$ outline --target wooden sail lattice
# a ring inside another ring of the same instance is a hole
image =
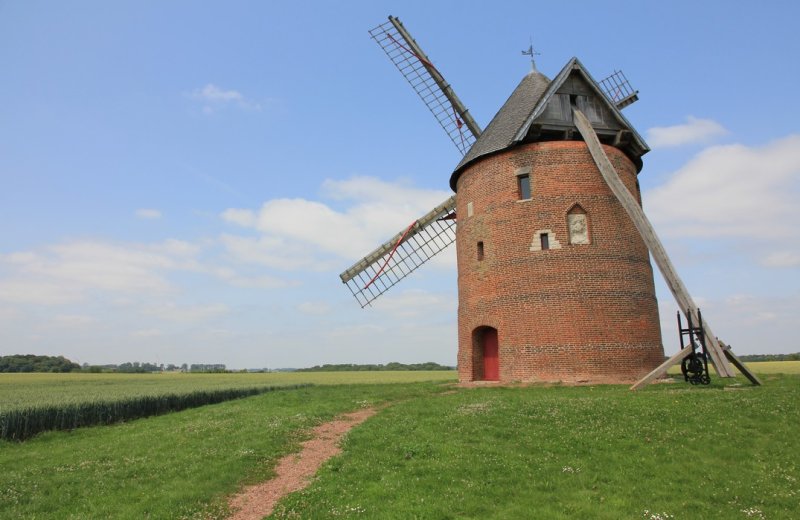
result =
[[[452,196],[416,221],[405,230],[380,246],[340,275],[341,281],[345,283],[362,308],[368,305],[385,292],[455,241],[455,196]]]
[[[604,93],[614,104],[620,110],[632,104],[638,100],[638,91],[634,90],[622,71],[616,71],[598,83]]]
[[[340,275],[342,282],[346,284],[362,308],[368,305],[437,254],[455,242],[455,196],[451,196],[391,239],[377,248]],[[388,21],[369,31],[370,36],[376,41],[428,108],[460,152],[465,155],[482,131],[453,90],[418,44],[397,18],[390,15]]]
[[[388,21],[369,31],[370,36],[377,42],[428,108],[460,152],[464,156],[480,134],[480,128],[457,97],[450,86],[397,18],[390,16]]]

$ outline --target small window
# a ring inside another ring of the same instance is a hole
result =
[[[527,174],[517,176],[518,186],[518,191],[520,200],[526,200],[531,198],[531,189],[530,176]]]
[[[482,241],[478,241],[480,242],[477,242],[477,260],[481,262],[484,258],[484,244]]]
[[[550,248],[549,243],[549,237],[548,233],[542,233],[540,236],[541,246],[541,250],[547,250]]]

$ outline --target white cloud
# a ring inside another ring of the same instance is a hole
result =
[[[78,241],[51,246],[48,251],[38,255],[21,268],[22,272],[37,278],[45,278],[58,280],[65,284],[78,286],[89,289],[97,289],[115,291],[165,291],[171,286],[160,272],[176,265],[174,261],[154,248],[86,241]]]
[[[762,260],[762,265],[769,267],[800,267],[800,251],[777,251],[765,256]]]
[[[705,320],[712,326],[715,335],[731,346],[736,354],[741,355],[755,353],[788,353],[797,351],[794,331],[800,302],[798,295],[784,296],[761,296],[744,293],[736,293],[718,298],[696,298]],[[675,313],[676,309],[675,303],[667,298],[659,299],[659,310],[661,317],[662,338],[666,353],[670,355],[678,350]]]
[[[216,85],[210,83],[202,87],[191,92],[188,96],[203,103],[202,109],[204,113],[210,114],[226,106],[234,106],[246,110],[259,111],[263,108],[261,104],[253,100],[247,98],[237,90],[231,89],[227,90]]]
[[[137,338],[149,338],[158,337],[164,334],[162,331],[158,329],[150,328],[152,329],[141,329],[134,331],[131,335]]]
[[[0,281],[0,301],[15,304],[60,305],[83,300],[83,294],[77,288],[64,286],[53,282],[44,282],[34,279],[9,279]]]
[[[341,259],[356,260],[407,227],[412,222],[445,200],[449,195],[447,191],[415,188],[403,182],[387,182],[373,177],[355,177],[343,181],[325,180],[322,194],[332,200],[349,203],[345,210],[338,210],[325,203],[304,199],[273,199],[268,201],[257,211],[233,208],[222,212],[221,218],[230,223],[256,230],[262,234],[259,238],[225,235],[222,239],[230,254],[242,261],[259,263],[280,269],[329,269],[334,265],[341,265]]]
[[[330,263],[315,258],[313,249],[310,245],[276,236],[245,237],[227,234],[223,234],[220,238],[221,242],[231,256],[241,262],[257,264],[281,270],[291,271],[295,270],[316,271],[326,270],[332,267]]]
[[[331,306],[325,302],[312,302],[304,302],[296,306],[297,310],[304,314],[313,315],[324,315],[329,314],[332,310]]]
[[[256,216],[254,211],[243,209],[236,209],[232,208],[225,210],[222,214],[222,218],[227,222],[239,225],[243,227],[251,227],[255,225],[256,221]]]
[[[53,319],[55,325],[66,327],[81,327],[93,324],[97,321],[94,317],[85,315],[67,314],[56,315]]]
[[[329,331],[327,335],[331,338],[338,339],[346,339],[345,344],[357,339],[366,339],[370,341],[374,341],[386,333],[387,330],[384,326],[369,323],[365,324],[347,325],[335,328]]]
[[[223,102],[236,101],[241,101],[245,98],[238,91],[232,90],[225,90],[213,84],[208,84],[201,89],[198,89],[194,92],[196,97],[210,101],[219,101]]]
[[[457,311],[457,300],[453,294],[439,294],[423,290],[415,289],[401,292],[387,293],[372,304],[375,309],[387,313],[395,318],[401,319],[434,314],[449,315]]]
[[[647,140],[650,146],[657,148],[675,147],[687,144],[708,142],[710,139],[724,135],[728,133],[726,129],[721,125],[713,120],[696,118],[692,116],[687,116],[687,122],[683,124],[665,127],[656,127],[650,128],[647,132]]]
[[[142,208],[135,211],[135,215],[137,218],[150,220],[159,219],[163,216],[160,210],[149,208]]]
[[[178,305],[174,303],[165,303],[151,306],[143,310],[145,314],[153,316],[166,321],[185,322],[193,323],[200,322],[229,313],[229,308],[225,305],[220,304],[202,305]]]
[[[793,258],[798,249],[786,251],[787,247],[797,247],[800,231],[797,223],[796,198],[800,191],[800,135],[793,135],[759,147],[736,145],[715,146],[704,150],[671,176],[667,183],[644,193],[644,206],[659,231],[666,236],[677,237],[717,238],[722,237],[742,238],[782,250],[781,257],[773,259],[773,263]]]
[[[243,276],[236,271],[226,267],[220,268],[212,268],[210,272],[231,285],[237,287],[267,289],[273,289],[298,285],[298,282],[266,275],[256,276]]]
[[[290,286],[296,282],[264,275],[246,276],[231,268],[199,261],[199,254],[214,243],[199,244],[171,239],[149,244],[83,240],[66,242],[44,247],[36,251],[20,251],[0,256],[0,267],[5,267],[6,275],[0,272],[0,301],[22,304],[59,305],[86,300],[97,291],[109,294],[146,296],[162,295],[177,291],[179,287],[170,279],[173,272],[188,272],[212,276],[236,287],[271,288]]]

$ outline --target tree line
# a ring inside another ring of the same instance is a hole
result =
[[[330,364],[318,365],[308,368],[297,369],[298,372],[324,372],[347,371],[428,371],[455,370],[455,367],[441,365],[434,362],[430,362],[411,364],[406,364],[395,362],[391,362],[384,365],[382,364]]]
[[[195,364],[189,365],[159,364],[144,362],[127,362],[119,364],[93,365],[86,363],[80,365],[62,356],[53,356],[26,354],[24,355],[19,354],[15,355],[0,356],[0,373],[53,372],[125,373],[149,373],[169,371],[198,372],[226,372],[226,366],[222,364]]]
[[[800,361],[800,352],[796,353],[786,354],[761,354],[745,355],[737,356],[743,361],[749,362],[772,361]]]
[[[0,373],[29,372],[69,372],[81,369],[80,365],[69,360],[62,356],[45,356],[28,354],[26,355],[16,355],[0,356]]]

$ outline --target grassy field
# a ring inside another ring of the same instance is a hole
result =
[[[387,371],[383,372],[299,372],[265,373],[199,374],[185,373],[139,374],[30,373],[0,374],[0,411],[16,407],[49,404],[72,403],[101,398],[105,400],[147,395],[178,394],[201,390],[210,390],[310,383],[321,385],[350,384],[405,383],[429,381],[457,381],[456,371]]]
[[[394,404],[348,434],[344,453],[327,462],[310,488],[283,499],[273,518],[648,518],[797,518],[800,500],[800,376],[765,375],[765,387],[750,387],[745,381],[714,381],[710,387],[692,387],[683,383],[654,385],[635,393],[622,386],[479,388],[465,389],[434,383],[328,385],[267,394],[118,425],[44,434],[24,443],[0,442],[0,518],[225,518],[225,498],[244,484],[268,478],[278,457],[295,450],[310,428],[340,413],[385,402]]]
[[[758,374],[800,374],[800,361],[763,361],[761,362],[751,362],[745,363],[749,369]]]
[[[47,431],[70,430],[83,427],[110,424],[184,410],[281,389],[286,390],[315,383],[330,385],[345,382],[407,382],[425,380],[455,380],[455,372],[387,372],[242,374],[0,374],[0,439],[22,441]]]
[[[761,362],[749,362],[745,364],[751,371],[758,375],[775,374],[800,374],[800,361],[765,361]],[[670,367],[669,374],[680,374],[680,365]],[[712,378],[716,376],[713,368],[709,367]],[[737,373],[739,372],[734,367]]]

